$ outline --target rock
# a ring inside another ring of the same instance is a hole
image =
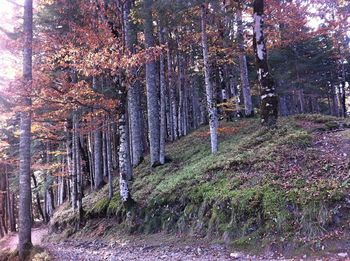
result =
[[[348,254],[344,252],[345,253],[338,253],[337,255],[340,257],[344,258],[348,257]]]
[[[230,257],[234,259],[238,259],[242,257],[242,254],[238,252],[232,252],[234,253],[230,253]]]

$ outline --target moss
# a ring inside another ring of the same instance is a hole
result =
[[[119,195],[117,194],[115,194],[109,202],[107,207],[106,212],[108,216],[113,216],[118,214],[122,209],[123,208],[121,200]]]
[[[303,120],[312,122],[317,123],[324,123],[333,122],[339,119],[333,116],[317,114],[299,114],[301,115],[297,115],[293,117],[298,120]]]
[[[105,215],[106,212],[110,201],[108,198],[109,197],[104,197],[96,202],[92,207],[86,210],[86,215],[89,216],[101,216]]]
[[[299,121],[313,122],[322,124],[334,121],[334,118],[315,115],[302,115],[297,117],[281,118],[276,129],[260,128],[259,120],[255,119],[244,120],[231,123],[221,123],[219,134],[220,144],[219,152],[215,156],[211,155],[208,128],[204,127],[173,143],[167,145],[167,152],[172,161],[165,165],[150,169],[148,156],[134,171],[134,180],[131,185],[131,192],[137,206],[127,215],[117,193],[109,202],[106,198],[108,186],[87,196],[83,202],[89,218],[105,216],[116,218],[118,223],[125,227],[131,227],[130,232],[154,233],[160,231],[191,233],[226,241],[233,241],[239,245],[243,245],[272,240],[277,236],[282,238],[306,236],[315,237],[329,227],[337,210],[335,206],[342,203],[349,191],[349,183],[327,173],[337,170],[336,166],[321,162],[319,155],[312,154],[316,149],[313,143],[314,134],[303,128]],[[59,214],[59,223],[74,219],[74,215],[68,206]],[[118,191],[118,179],[114,183],[115,191]]]

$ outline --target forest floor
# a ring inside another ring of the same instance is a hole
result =
[[[295,117],[282,118],[277,129],[273,130],[260,129],[258,120],[245,120],[233,123],[221,123],[219,135],[221,143],[220,152],[215,157],[210,154],[209,135],[205,127],[167,146],[170,163],[155,169],[149,169],[147,158],[135,171],[135,179],[132,185],[132,196],[137,203],[134,219],[127,220],[117,194],[110,200],[106,199],[107,186],[98,191],[90,193],[83,199],[85,215],[82,223],[67,203],[59,207],[51,219],[49,233],[46,228],[34,229],[34,240],[38,240],[38,245],[47,251],[53,260],[249,260],[350,260],[350,124],[336,118],[317,115],[303,115]],[[0,242],[0,249],[4,246],[13,249],[17,243],[14,235]],[[47,260],[45,255],[34,260]],[[117,192],[118,181],[114,185]]]
[[[34,245],[39,246],[45,254],[40,253],[34,256],[31,260],[40,261],[54,260],[61,261],[100,261],[104,260],[113,261],[134,260],[155,261],[159,260],[186,261],[192,260],[203,261],[218,261],[241,260],[310,260],[347,260],[338,256],[329,256],[325,258],[314,257],[305,255],[301,258],[286,258],[280,255],[272,253],[261,255],[251,255],[241,252],[233,252],[228,248],[221,244],[210,243],[209,241],[201,239],[190,238],[184,235],[172,235],[161,233],[150,235],[127,236],[115,237],[112,242],[101,239],[94,239],[90,240],[77,238],[69,239],[59,242],[48,242],[45,240],[48,233],[46,225],[32,230],[32,238]],[[18,241],[18,237],[17,233],[13,233],[4,238],[0,242],[0,251],[15,251]],[[15,258],[8,260],[18,260]],[[0,255],[0,261],[2,260]]]

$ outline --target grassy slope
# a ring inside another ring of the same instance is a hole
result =
[[[167,155],[172,162],[151,170],[148,166],[148,159],[134,170],[135,178],[132,185],[132,195],[137,204],[133,211],[132,217],[125,221],[125,212],[117,195],[109,202],[107,198],[107,187],[96,193],[92,193],[83,200],[87,219],[109,216],[128,227],[130,231],[152,233],[160,230],[189,233],[231,243],[237,246],[248,247],[259,242],[260,246],[275,244],[284,247],[292,243],[294,247],[307,241],[315,248],[322,247],[322,241],[337,232],[348,219],[344,216],[348,191],[347,178],[348,168],[347,163],[336,159],[332,156],[322,155],[322,139],[319,133],[313,131],[333,128],[337,119],[323,116],[310,115],[281,119],[277,129],[273,130],[262,129],[256,119],[244,120],[234,123],[221,123],[220,134],[220,152],[214,156],[210,154],[209,132],[206,126],[178,141],[167,146]],[[73,221],[77,219],[69,208],[64,205],[55,215],[51,223],[57,228],[68,228],[71,233]],[[115,187],[117,192],[117,181]]]

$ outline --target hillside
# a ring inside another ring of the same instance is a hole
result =
[[[107,186],[98,192],[87,194],[83,201],[85,216],[81,221],[66,203],[56,211],[51,221],[52,240],[58,240],[69,237],[83,237],[87,235],[99,238],[111,238],[122,231],[135,234],[144,233],[166,232],[186,234],[228,244],[233,247],[255,252],[266,250],[278,251],[288,255],[302,253],[312,250],[321,253],[327,251],[340,251],[349,247],[348,239],[349,206],[349,175],[350,131],[344,128],[348,125],[334,117],[315,115],[303,115],[280,119],[276,129],[271,130],[260,128],[258,119],[249,119],[230,123],[222,122],[219,131],[219,154],[211,156],[208,127],[204,127],[166,147],[168,164],[154,168],[149,167],[148,158],[134,170],[134,176],[131,193],[136,204],[127,215],[117,192],[111,201],[107,200],[108,190]],[[118,191],[118,183],[116,179],[114,191]]]

